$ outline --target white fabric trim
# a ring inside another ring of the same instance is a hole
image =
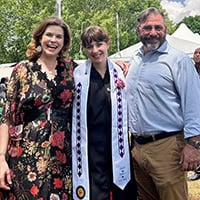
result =
[[[72,154],[73,190],[73,196],[74,200],[89,200],[89,174],[88,170],[87,133],[87,98],[89,86],[91,68],[92,62],[88,59],[87,61],[81,64],[74,71],[74,75],[76,90],[76,92],[73,104],[72,132]],[[116,64],[109,60],[108,61],[108,65],[109,69],[110,77],[112,109],[112,151],[113,173],[113,181],[116,185],[122,189],[126,186],[130,179],[130,164],[129,145],[128,141],[127,118],[127,105],[125,89],[121,89],[117,87],[116,82],[118,78],[122,79],[125,83],[125,81],[122,70]]]

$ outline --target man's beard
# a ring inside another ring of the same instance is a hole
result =
[[[146,46],[148,50],[153,51],[157,50],[160,46],[160,42],[158,42],[154,44],[146,43]]]
[[[196,59],[193,59],[196,64],[200,64],[200,58]]]
[[[141,42],[144,44],[149,51],[154,51],[158,49],[164,42],[165,41],[165,37],[157,36],[143,36],[145,37],[140,37]],[[151,39],[157,39],[157,42],[155,43],[151,43],[151,41],[150,43]]]

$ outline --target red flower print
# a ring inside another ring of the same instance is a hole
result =
[[[33,185],[30,190],[31,194],[34,196],[36,196],[37,195],[39,191],[38,187],[34,184]]]
[[[53,182],[54,186],[54,189],[58,188],[62,188],[63,185],[63,181],[59,178],[54,178],[54,184]]]
[[[19,119],[17,115],[16,114],[15,112],[12,116],[12,119],[16,124],[19,123]]]
[[[9,193],[9,200],[16,200],[16,198],[14,194],[13,193]],[[0,197],[0,199],[1,199],[1,198]],[[3,199],[3,198],[2,197],[2,199]]]
[[[42,103],[41,99],[36,99],[34,102],[34,106],[38,106],[42,104]]]
[[[47,121],[42,122],[41,120],[40,125],[40,127],[44,127],[47,123]]]
[[[23,125],[14,126],[10,125],[9,128],[9,133],[11,137],[18,137],[16,138],[20,139],[20,134],[22,133],[23,129]]]
[[[65,193],[63,193],[62,198],[62,200],[68,200],[69,199],[67,194]]]
[[[64,164],[65,162],[66,164],[66,155],[60,152],[61,151],[56,151],[56,155],[60,162]]]
[[[13,112],[15,110],[16,106],[16,102],[14,102],[11,104],[10,111]]]
[[[62,80],[61,83],[62,85],[66,86],[67,84],[65,80]]]
[[[69,98],[70,100],[72,96],[72,92],[69,90],[65,90],[60,94],[59,98],[63,100],[64,104]]]
[[[65,148],[64,147],[64,131],[60,132],[57,132],[53,134],[50,138],[50,141],[53,147],[54,146],[55,147],[56,146],[60,148],[61,149]]]
[[[22,152],[23,151],[21,147],[13,147],[9,150],[9,155],[10,153],[11,157],[17,157],[21,156]]]

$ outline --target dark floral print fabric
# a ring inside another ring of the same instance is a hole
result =
[[[2,122],[9,120],[10,124],[10,128],[9,132],[10,136],[8,152],[8,162],[12,175],[12,182],[11,191],[0,191],[0,199],[21,200],[67,200],[72,199],[71,194],[71,132],[70,130],[72,102],[74,89],[73,74],[74,62],[67,59],[65,63],[58,63],[56,68],[57,74],[53,80],[49,80],[46,73],[42,73],[40,64],[25,61],[16,65],[10,78],[10,83],[8,88],[7,99],[3,112]]]

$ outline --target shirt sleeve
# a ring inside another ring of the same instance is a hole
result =
[[[183,113],[184,127],[184,132],[185,138],[194,136],[199,135],[200,135],[200,103],[199,105],[200,99],[200,80],[192,61],[189,57],[185,56],[177,63],[177,70],[174,78],[175,86],[179,95],[180,95],[181,109]]]

